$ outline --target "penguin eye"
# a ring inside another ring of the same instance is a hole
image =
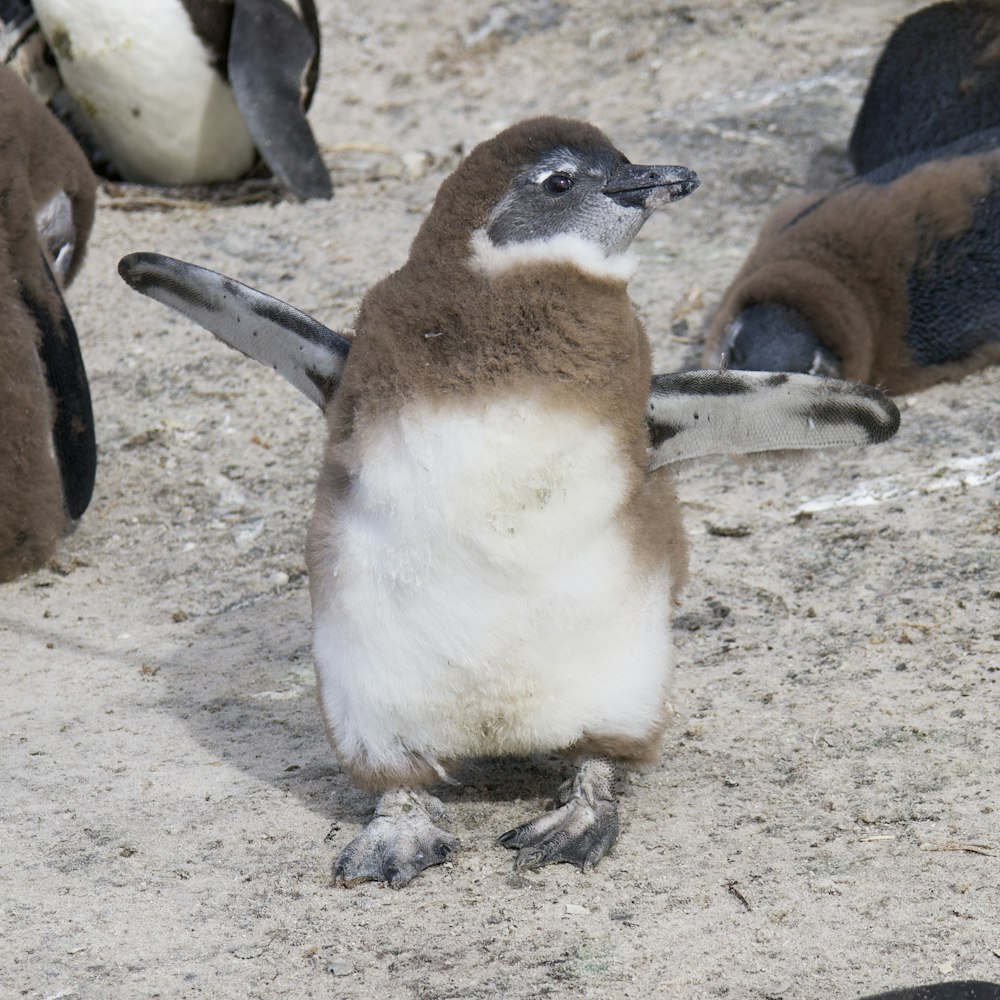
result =
[[[572,177],[568,174],[559,172],[551,174],[542,182],[542,186],[545,191],[550,194],[557,195],[564,193],[573,187],[574,181]]]

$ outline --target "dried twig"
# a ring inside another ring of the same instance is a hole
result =
[[[918,845],[921,850],[936,851],[953,851],[974,853],[990,857],[994,856],[993,851],[994,849],[992,845],[984,843],[971,843],[951,841],[947,841],[939,844],[925,842]]]
[[[751,905],[740,889],[737,881],[733,880],[727,880],[723,885],[727,890],[741,902],[747,911],[751,911]]]

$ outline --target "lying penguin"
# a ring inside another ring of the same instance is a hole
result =
[[[764,224],[756,245],[724,296],[707,335],[703,365],[826,374],[876,383],[897,394],[962,376],[1000,359],[1000,321],[997,316],[1000,263],[1000,157],[1000,3],[990,0],[936,4],[907,18],[891,37],[878,62],[851,136],[850,155],[861,176],[824,195],[806,195],[781,203]]]
[[[830,375],[876,384],[895,394],[956,378],[1000,360],[1000,128],[965,137],[948,146],[895,160],[822,196],[803,195],[779,204],[763,227],[756,244],[723,297],[706,338],[704,365],[749,370],[778,370]]]
[[[94,216],[95,180],[84,155],[60,123],[9,68],[0,65],[0,171],[3,177],[3,195],[0,199],[0,300],[3,316],[0,337],[0,582],[41,566],[51,557],[70,520],[80,517],[90,502],[96,470],[96,446],[88,384],[76,334],[60,290],[71,281],[80,266]]]
[[[119,271],[133,287],[185,313],[246,354],[275,367],[325,410],[329,433],[307,545],[319,695],[329,735],[344,769],[360,786],[380,794],[373,821],[341,852],[334,873],[345,885],[373,878],[397,887],[450,855],[458,841],[439,825],[443,805],[427,791],[465,758],[555,751],[579,762],[577,774],[561,791],[558,806],[499,838],[525,869],[563,860],[589,870],[617,839],[616,769],[655,762],[667,718],[666,697],[671,673],[670,608],[687,572],[686,543],[668,462],[710,454],[885,441],[899,426],[896,407],[872,387],[800,376],[705,371],[650,378],[651,349],[626,292],[635,263],[628,246],[653,211],[694,191],[699,180],[683,166],[634,166],[595,127],[567,119],[541,118],[520,123],[478,146],[443,184],[403,266],[364,296],[351,340],[253,289],[190,264],[143,252],[123,258]]]
[[[1000,126],[1000,3],[995,0],[963,0],[933,4],[905,18],[890,36],[876,64],[850,138],[848,153],[856,172],[862,175],[894,159],[945,145],[972,133]]]
[[[69,111],[73,126],[81,131],[86,144],[108,158],[112,170],[126,180],[158,184],[200,184],[239,179],[253,168],[259,155],[279,182],[300,199],[331,197],[331,181],[305,116],[318,78],[319,30],[314,0],[299,0],[301,18],[282,0],[59,0],[33,0],[33,9],[72,102]]]

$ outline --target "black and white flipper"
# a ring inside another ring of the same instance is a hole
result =
[[[891,438],[899,426],[899,413],[894,403],[878,389],[864,384],[801,374],[721,370],[702,370],[654,376],[647,410],[651,442],[649,468],[711,454],[746,454],[769,451],[802,450],[879,443]]]
[[[254,360],[273,368],[321,408],[325,408],[336,389],[351,344],[350,340],[284,302],[207,268],[159,254],[142,252],[126,255],[119,263],[119,272],[124,280],[136,290],[180,312],[210,331],[220,340]]]
[[[312,0],[303,4],[304,20],[300,20],[283,0],[236,0],[228,51],[228,77],[237,106],[262,158],[281,183],[301,199],[331,198],[332,183],[305,115],[305,106],[314,86],[319,47],[318,25]]]

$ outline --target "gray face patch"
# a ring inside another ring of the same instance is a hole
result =
[[[534,241],[542,241],[566,234],[576,235],[597,245],[609,256],[626,250],[650,214],[660,205],[685,195],[697,186],[697,180],[691,172],[678,167],[632,167],[624,156],[612,147],[580,149],[557,145],[517,173],[491,215],[486,231],[491,242],[498,246]]]

